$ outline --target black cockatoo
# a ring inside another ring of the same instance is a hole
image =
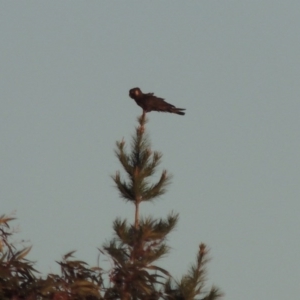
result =
[[[145,94],[140,90],[141,89],[137,87],[135,88],[130,89],[129,94],[130,97],[135,100],[136,103],[143,109],[143,113],[145,113],[153,111],[165,112],[174,113],[180,115],[185,115],[185,112],[182,112],[186,109],[181,108],[177,108],[173,105],[166,102],[165,102],[163,98],[156,97],[153,93],[149,93]]]

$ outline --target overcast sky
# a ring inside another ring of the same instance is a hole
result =
[[[211,261],[208,265],[209,284],[215,283],[225,294],[225,299],[237,300],[270,299],[298,299],[300,276],[299,230],[300,226],[300,161],[299,157],[300,139],[300,1],[236,1],[56,1],[47,1],[0,1],[0,184],[1,214],[14,214],[19,219],[13,223],[19,227],[19,236],[34,246],[28,258],[37,261],[37,267],[43,274],[60,271],[55,262],[68,251],[77,250],[76,257],[95,266],[97,262],[97,248],[112,237],[112,222],[117,217],[133,219],[133,206],[120,199],[109,176],[121,168],[114,154],[115,142],[124,138],[129,144],[141,110],[128,95],[128,89],[138,86],[145,92],[153,92],[176,106],[186,108],[186,116],[151,112],[147,128],[154,149],[164,153],[161,168],[166,168],[174,177],[168,193],[153,203],[141,206],[143,216],[165,217],[172,210],[181,214],[178,226],[170,236],[171,254],[160,263],[178,278],[194,262],[199,243],[205,242],[211,250]]]

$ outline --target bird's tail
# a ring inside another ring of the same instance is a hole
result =
[[[185,112],[182,112],[186,109],[178,108],[174,108],[172,112],[177,114],[180,115],[185,115]]]

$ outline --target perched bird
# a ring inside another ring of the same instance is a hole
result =
[[[180,115],[184,115],[185,113],[183,108],[177,108],[173,105],[166,102],[165,102],[163,98],[156,97],[153,93],[149,93],[145,94],[140,90],[141,89],[137,87],[135,88],[130,89],[129,94],[130,97],[135,100],[136,103],[143,109],[143,113],[145,113],[153,111],[165,112],[174,113]]]

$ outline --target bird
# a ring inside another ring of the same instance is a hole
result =
[[[129,90],[129,96],[133,99],[134,99],[138,106],[139,105],[143,110],[143,114],[153,111],[164,112],[174,113],[180,115],[185,115],[185,112],[182,112],[186,109],[181,108],[177,108],[173,105],[168,103],[162,98],[157,97],[152,93],[143,93],[140,88],[136,87]]]

